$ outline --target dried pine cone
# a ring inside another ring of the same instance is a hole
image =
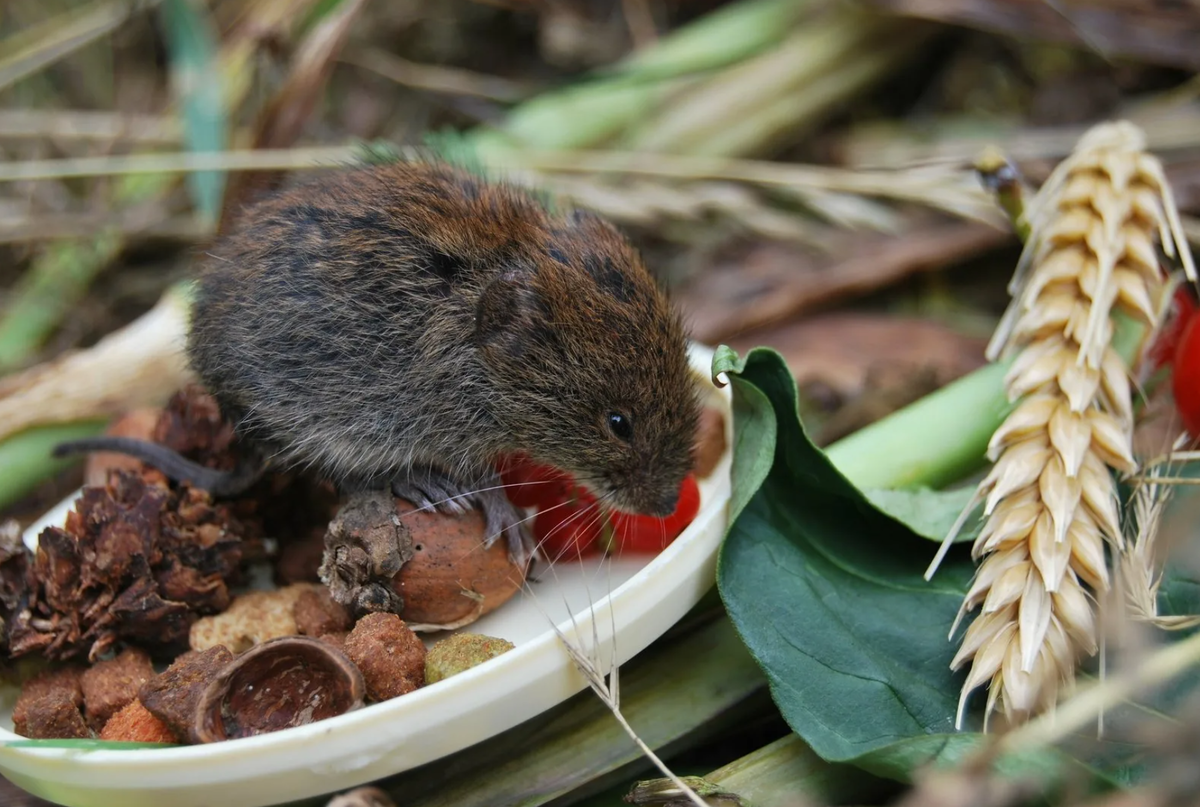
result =
[[[242,558],[241,525],[221,506],[214,505],[206,493],[185,486],[172,490],[146,482],[138,473],[117,471],[105,487],[85,488],[64,528],[51,527],[42,531],[32,564],[28,602],[8,620],[11,657],[40,652],[50,659],[68,659],[85,652],[92,660],[121,638],[152,647],[177,645],[185,641],[191,624],[200,614],[216,612],[229,604],[228,583],[238,574]]]

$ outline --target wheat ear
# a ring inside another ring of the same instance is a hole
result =
[[[1011,725],[1054,706],[1061,687],[1072,682],[1079,657],[1096,653],[1098,636],[1094,602],[1111,585],[1104,544],[1120,547],[1122,531],[1114,474],[1136,471],[1132,450],[1133,408],[1129,368],[1112,345],[1115,312],[1121,311],[1153,330],[1165,303],[1166,274],[1160,265],[1158,249],[1181,259],[1190,277],[1195,275],[1160,162],[1144,151],[1145,135],[1128,121],[1098,125],[1082,137],[1073,154],[1061,163],[1025,209],[1029,235],[1010,290],[1014,298],[989,347],[989,358],[1017,354],[1005,381],[1008,397],[1018,404],[988,445],[993,467],[978,489],[986,522],[972,549],[975,559],[983,559],[957,619],[979,607],[951,667],[971,666],[960,697],[957,724],[961,727],[966,701],[975,689],[988,684],[986,717],[1000,710]]]

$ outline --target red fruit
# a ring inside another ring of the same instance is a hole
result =
[[[1178,286],[1174,295],[1171,308],[1166,317],[1166,323],[1157,335],[1148,352],[1149,358],[1154,368],[1160,368],[1165,365],[1173,363],[1185,330],[1195,317],[1197,306],[1195,292],[1189,283]]]
[[[654,553],[659,552],[679,536],[695,517],[699,510],[700,498],[698,485],[693,474],[689,474],[683,481],[677,506],[673,514],[664,518],[622,513],[614,513],[610,516],[615,544],[621,551]]]
[[[556,504],[542,505],[533,522],[533,534],[542,555],[552,562],[563,559],[577,559],[600,552],[601,539],[608,527],[608,522],[594,497],[582,490],[576,490],[571,497]]]
[[[1187,431],[1194,437],[1200,437],[1200,317],[1192,316],[1182,330],[1175,350],[1172,373],[1172,385],[1176,408]]]
[[[568,474],[553,467],[536,463],[525,454],[512,454],[502,459],[496,466],[505,487],[505,493],[510,502],[519,507],[545,507],[565,501],[573,485],[573,480]]]

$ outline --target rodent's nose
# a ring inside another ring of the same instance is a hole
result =
[[[670,516],[674,513],[678,505],[679,495],[679,491],[676,490],[669,493],[658,500],[649,514],[656,517],[663,518]]]

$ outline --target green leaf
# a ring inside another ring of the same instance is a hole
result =
[[[907,525],[915,534],[938,543],[942,542],[966,507],[970,504],[975,494],[974,486],[941,491],[922,487],[909,490],[873,489],[862,491],[868,500],[878,509]],[[956,536],[954,543],[962,543],[974,540],[982,529],[982,503],[978,503],[973,509]]]
[[[961,679],[948,670],[954,649],[946,637],[973,571],[969,561],[952,554],[931,584],[921,578],[934,549],[901,523],[875,508],[805,435],[797,414],[798,401],[794,379],[780,355],[759,347],[736,365],[725,358],[723,367],[734,386],[735,463],[742,439],[775,446],[774,465],[757,491],[749,491],[754,479],[739,479],[736,494],[750,498],[732,524],[722,549],[718,572],[720,590],[739,633],[768,675],[776,702],[793,729],[825,760],[847,761],[916,735],[951,733]],[[764,398],[775,416],[764,416]]]
[[[901,521],[873,505],[806,436],[797,414],[797,388],[783,358],[774,351],[757,348],[740,361],[730,351],[719,354],[720,370],[728,375],[734,391],[735,452],[743,450],[739,439],[774,448],[773,464],[763,479],[757,462],[752,476],[735,479],[735,496],[747,500],[729,529],[718,563],[718,587],[737,631],[766,673],[774,699],[790,726],[823,760],[854,763],[878,775],[907,780],[920,764],[959,762],[986,741],[979,733],[955,731],[954,722],[963,676],[948,669],[956,647],[947,637],[975,569],[967,551],[952,549],[931,583],[922,578],[935,547]],[[1007,756],[999,769],[1024,774],[1062,775],[1079,764],[1057,751],[1039,749],[1036,754]],[[968,712],[968,729],[978,728],[977,714]],[[1104,748],[1115,759],[1131,749]]]
[[[227,148],[228,129],[223,91],[218,60],[218,35],[203,5],[192,0],[164,0],[161,9],[161,17],[171,65],[173,85],[181,106],[185,142],[189,150],[196,153],[222,151]],[[186,178],[195,209],[205,220],[216,223],[220,215],[225,182],[224,173],[213,171],[191,172]]]
[[[720,346],[715,353],[712,364],[712,377],[719,382],[718,376],[726,374],[734,387],[732,408],[735,422],[742,424],[742,428],[735,429],[731,475],[733,483],[729,515],[730,523],[735,520],[765,479],[774,461],[776,432],[775,412],[768,397],[757,386],[742,379],[745,363],[738,360],[735,352],[727,346]]]

